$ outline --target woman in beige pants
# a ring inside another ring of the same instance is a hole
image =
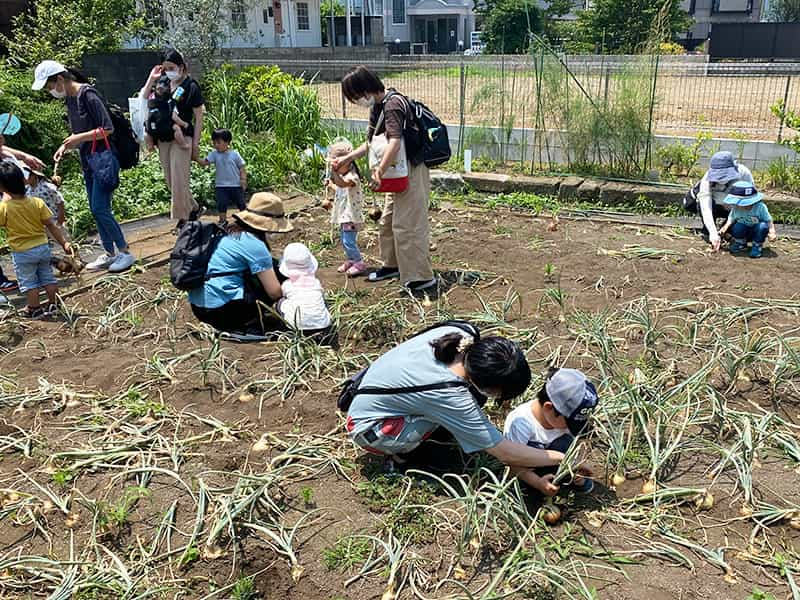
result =
[[[171,193],[171,217],[175,219],[189,219],[199,206],[192,197],[189,183],[191,161],[199,157],[199,142],[203,124],[204,102],[199,84],[189,76],[187,63],[177,50],[170,49],[165,52],[162,63],[153,67],[145,85],[140,92],[140,98],[149,98],[154,84],[162,77],[168,78],[172,94],[170,102],[174,109],[173,120],[187,124],[183,129],[184,136],[192,141],[190,147],[185,148],[172,139],[157,140],[160,160],[167,185]]]
[[[422,160],[422,149],[406,146],[409,169],[409,184],[404,192],[387,194],[380,226],[379,246],[383,266],[368,276],[372,282],[398,278],[411,294],[420,295],[436,293],[438,282],[432,271],[429,249],[430,230],[428,216],[430,200],[430,183],[429,170]],[[400,151],[404,129],[411,116],[410,107],[405,97],[391,90],[387,91],[379,78],[363,66],[358,66],[346,74],[341,83],[344,96],[351,102],[370,109],[368,140],[349,154],[333,161],[332,166],[336,170],[341,164],[351,162],[365,155],[372,136],[385,133],[389,142],[381,161],[371,172],[371,186],[375,189],[380,185],[381,179]]]

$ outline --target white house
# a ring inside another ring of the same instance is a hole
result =
[[[388,43],[397,40],[411,43],[414,52],[441,53],[455,52],[469,47],[470,33],[475,30],[474,0],[383,0],[381,7],[378,0],[384,22],[384,38]]]
[[[240,1],[232,3],[231,20],[235,28],[242,32],[233,36],[226,46],[232,47],[321,47],[320,0],[271,0],[257,1],[253,4]]]

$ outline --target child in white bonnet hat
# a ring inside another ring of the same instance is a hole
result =
[[[284,250],[279,269],[282,274],[288,278],[282,285],[283,298],[278,302],[277,309],[292,328],[303,330],[320,330],[329,327],[331,323],[331,317],[324,300],[324,293],[321,283],[315,275],[318,267],[318,262],[307,247],[301,243],[289,243]]]

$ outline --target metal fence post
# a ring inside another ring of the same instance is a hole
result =
[[[342,118],[345,119],[347,118],[346,109],[346,99],[343,92],[342,94],[341,92],[342,112]]]
[[[460,62],[460,85],[459,108],[459,137],[457,153],[461,158],[464,148],[465,124],[465,104],[466,82],[466,69],[462,55]]]
[[[784,111],[788,110],[787,104],[791,81],[791,75],[787,76],[787,77],[784,95],[783,98],[783,107]],[[782,137],[782,131],[784,124],[785,118],[780,118],[779,130],[777,140],[780,144]]]

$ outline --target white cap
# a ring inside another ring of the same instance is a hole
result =
[[[287,245],[284,250],[279,268],[280,273],[287,277],[294,275],[314,275],[318,267],[318,261],[304,244],[295,242]]]
[[[59,62],[51,60],[45,60],[38,64],[34,72],[34,82],[32,86],[32,90],[39,90],[43,89],[48,79],[53,76],[67,71],[67,68]]]

